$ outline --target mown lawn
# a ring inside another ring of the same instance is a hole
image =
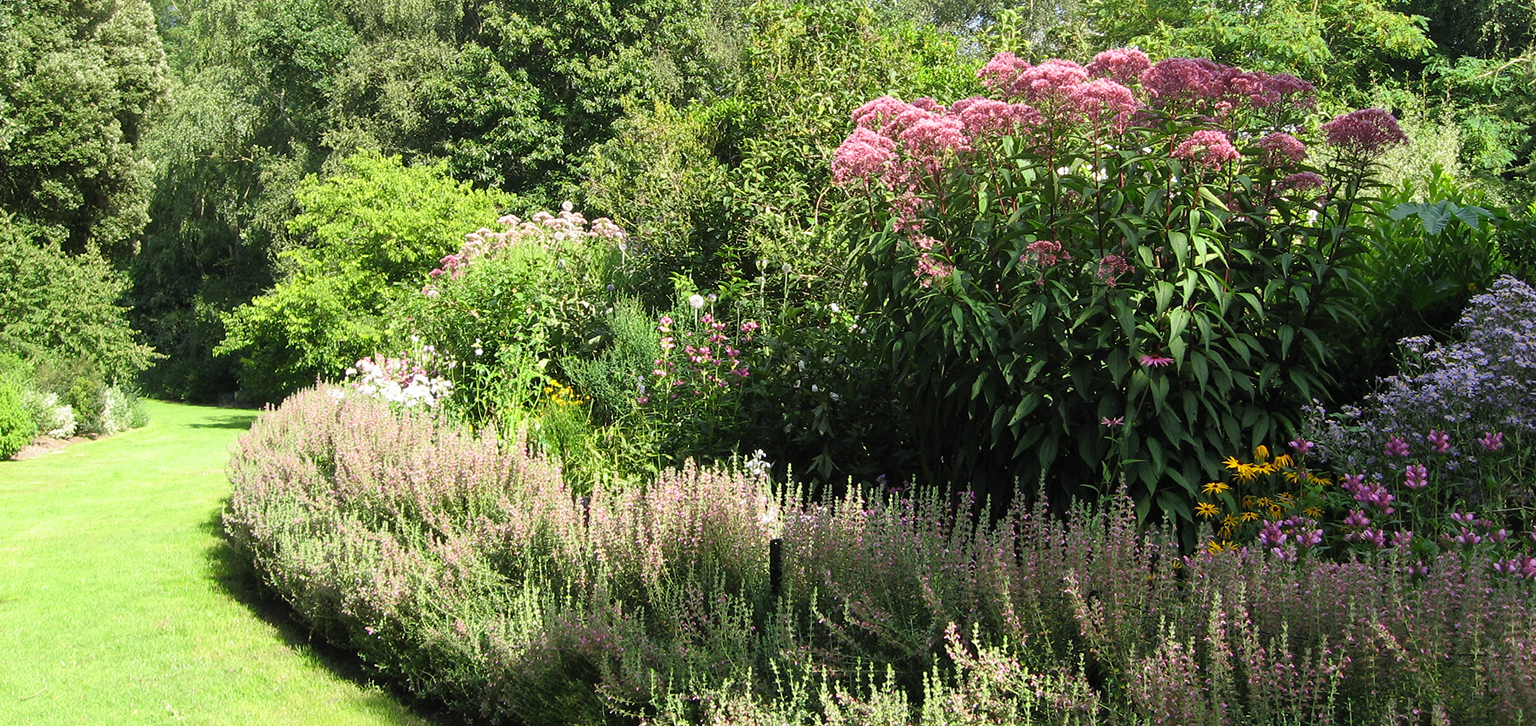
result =
[[[235,560],[219,534],[219,514],[230,489],[223,471],[229,445],[247,428],[255,413],[150,402],[150,426],[99,441],[79,443],[36,459],[0,465],[0,724],[138,724],[183,722],[201,724],[426,724],[386,693],[346,675],[355,670],[344,657],[308,643],[304,631],[286,619],[283,609],[259,598],[250,572]]]

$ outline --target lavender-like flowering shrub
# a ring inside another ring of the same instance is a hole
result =
[[[1139,531],[1129,498],[1114,497],[1097,513],[1078,508],[1065,518],[1017,504],[993,524],[970,519],[971,502],[859,492],[817,505],[772,489],[762,475],[686,468],[661,474],[648,488],[598,486],[580,497],[548,460],[528,453],[523,441],[473,435],[429,412],[311,389],[263,415],[235,450],[229,470],[235,489],[224,523],[232,541],[305,620],[407,690],[498,721],[523,723],[1068,724],[1199,724],[1424,723],[1423,714],[1440,714],[1458,724],[1505,724],[1536,710],[1536,659],[1531,656],[1536,581],[1493,576],[1485,562],[1448,553],[1420,563],[1390,551],[1339,564],[1297,554],[1294,541],[1275,543],[1286,557],[1252,548],[1182,557],[1167,530]]]
[[[1536,293],[1525,283],[1505,275],[1486,292],[1473,298],[1457,325],[1458,339],[1440,345],[1423,336],[1401,340],[1402,360],[1399,374],[1383,380],[1379,391],[1334,415],[1319,407],[1311,421],[1312,435],[1330,466],[1360,487],[1380,488],[1393,493],[1400,504],[1413,509],[1413,517],[1402,524],[1432,541],[1443,532],[1446,543],[1467,544],[1469,539],[1501,541],[1535,521],[1532,448],[1536,443]],[[1465,527],[1475,521],[1490,523],[1487,527]]]

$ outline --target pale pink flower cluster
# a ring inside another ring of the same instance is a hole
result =
[[[1132,267],[1123,257],[1113,254],[1108,254],[1101,258],[1095,275],[1109,287],[1116,287],[1118,277],[1131,271]]]
[[[919,256],[917,268],[913,273],[923,288],[930,288],[935,282],[948,277],[953,271],[953,267],[928,253],[924,253]]]
[[[1336,116],[1331,122],[1322,125],[1320,129],[1326,136],[1327,143],[1339,149],[1347,156],[1356,161],[1367,161],[1375,158],[1391,147],[1408,142],[1395,117],[1386,110],[1378,108],[1367,108]]]
[[[434,280],[444,275],[458,278],[475,259],[503,248],[524,244],[537,244],[556,249],[565,243],[594,238],[620,243],[627,237],[626,232],[606,217],[588,222],[582,214],[574,212],[572,202],[565,201],[558,216],[541,210],[526,221],[510,214],[499,218],[497,223],[508,229],[498,232],[483,228],[466,235],[466,240],[459,252],[443,257],[439,262],[440,266],[429,273]],[[422,293],[435,298],[436,290],[429,285]]]
[[[1220,168],[1224,163],[1238,160],[1241,156],[1224,132],[1207,129],[1195,132],[1176,147],[1172,154],[1175,158],[1199,163],[1213,169]]]
[[[1064,250],[1059,242],[1047,240],[1039,240],[1028,245],[1024,253],[1020,255],[1020,263],[1027,266],[1031,265],[1043,269],[1048,269],[1062,262],[1071,261],[1071,254]]]
[[[1255,146],[1267,152],[1263,157],[1266,164],[1272,168],[1283,166],[1287,164],[1299,164],[1306,158],[1306,149],[1304,144],[1293,136],[1283,132],[1274,132],[1263,137],[1256,142]]]
[[[1086,70],[1093,76],[1112,79],[1122,84],[1132,84],[1138,81],[1142,73],[1151,66],[1150,60],[1144,52],[1133,48],[1118,48],[1104,51],[1096,55]]]
[[[1169,58],[1154,64],[1139,76],[1142,87],[1158,106],[1165,108],[1175,104],[1226,111],[1239,104],[1264,109],[1287,107],[1302,110],[1315,106],[1315,90],[1312,84],[1288,74],[1270,74],[1254,71],[1246,71],[1203,58]]]

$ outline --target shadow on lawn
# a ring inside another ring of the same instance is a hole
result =
[[[231,429],[248,430],[260,411],[243,411],[222,414],[205,418],[203,421],[185,424],[187,428],[210,429]]]
[[[222,513],[228,502],[227,498],[219,512],[201,525],[201,529],[217,538],[217,544],[207,550],[208,575],[222,590],[276,630],[287,646],[300,654],[309,655],[339,677],[360,685],[381,687],[407,707],[416,717],[436,726],[480,726],[489,722],[446,710],[441,704],[422,700],[400,690],[392,681],[375,679],[355,653],[334,645],[315,633],[299,620],[292,608],[262,583],[258,573],[227,541],[222,524]]]

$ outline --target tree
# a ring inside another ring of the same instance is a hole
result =
[[[153,167],[142,152],[141,139],[145,122],[166,89],[164,54],[154,26],[154,16],[146,0],[26,0],[6,0],[0,6],[0,31],[5,35],[0,57],[0,152],[0,208],[15,215],[14,225],[28,237],[54,240],[73,255],[98,250],[120,266],[125,264],[146,221]]]

